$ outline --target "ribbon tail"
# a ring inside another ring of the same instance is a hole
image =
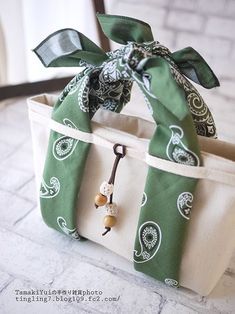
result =
[[[190,79],[196,83],[199,84],[208,89],[215,87],[220,86],[219,80],[218,79],[210,67],[201,55],[195,50],[191,47],[187,47],[177,51],[171,54],[171,56],[180,69],[181,72]]]
[[[50,35],[44,40],[33,50],[39,58],[45,67],[70,67],[79,66],[79,61],[83,60],[91,64],[95,65],[99,65],[108,58],[104,51],[100,48],[93,42],[81,33],[73,29],[62,29]]]
[[[140,20],[128,17],[115,15],[97,14],[97,18],[105,35],[112,40],[120,44],[126,44],[129,42],[144,43],[142,42],[154,41],[152,33],[151,28],[148,24]]]

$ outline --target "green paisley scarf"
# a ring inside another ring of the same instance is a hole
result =
[[[82,34],[72,29],[61,30],[47,37],[34,51],[46,67],[74,66],[83,67],[82,71],[68,84],[60,95],[53,109],[52,119],[67,126],[86,132],[92,132],[91,119],[99,108],[120,112],[125,104],[129,101],[132,83],[137,83],[143,94],[157,127],[149,146],[149,154],[178,163],[193,166],[201,166],[201,160],[197,135],[216,137],[216,130],[211,113],[196,89],[186,77],[206,88],[219,86],[218,80],[203,58],[191,47],[172,53],[153,38],[150,26],[142,21],[122,16],[98,15],[99,22],[106,36],[118,43],[123,44],[120,49],[106,53]],[[172,286],[179,286],[179,270],[186,231],[192,206],[197,180],[165,172],[149,166],[136,234],[133,256],[135,269],[158,279]],[[42,216],[48,225],[77,239],[82,239],[76,227],[76,205],[85,165],[91,144],[51,131],[40,194]]]

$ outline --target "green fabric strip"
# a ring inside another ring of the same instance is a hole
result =
[[[73,67],[78,66],[78,61],[84,60],[93,65],[98,65],[107,59],[105,52],[83,34],[73,29],[62,29],[51,34],[34,49],[33,50],[37,55],[45,67]]]
[[[91,132],[91,119],[99,108],[120,112],[125,104],[129,101],[132,83],[136,82],[142,91],[147,104],[157,126],[149,146],[149,154],[174,162],[198,167],[201,163],[197,134],[216,138],[216,130],[212,115],[197,90],[183,75],[186,75],[198,83],[208,88],[219,85],[217,78],[201,56],[192,47],[173,54],[158,42],[153,41],[151,29],[146,23],[126,17],[99,15],[99,21],[106,35],[116,41],[125,45],[118,50],[105,54],[95,47],[92,55],[92,45],[86,37],[77,32],[83,41],[83,45],[75,44],[76,55],[78,46],[81,51],[77,58],[72,59],[73,63],[86,68],[65,87],[54,107],[52,117],[56,121],[85,132]],[[179,176],[149,167],[140,212],[133,255],[135,269],[160,280],[171,286],[179,286],[179,271],[186,233],[194,196],[197,180]],[[41,209],[44,220],[51,227],[75,238],[82,239],[76,227],[76,205],[85,166],[90,144],[51,131],[41,190]],[[58,33],[54,33],[34,50],[42,61],[49,66],[67,66],[69,62],[66,55],[67,48],[62,45]],[[61,54],[49,58],[51,51],[50,45],[52,37]],[[63,29],[63,38],[68,38],[71,34],[66,35]]]
[[[154,40],[150,26],[146,23],[142,21],[135,19],[123,16],[112,15],[96,14],[99,21],[103,31],[106,36],[116,42],[122,44],[126,44],[129,42],[134,42],[139,43],[146,42]]]
[[[155,169],[150,167],[148,172],[140,215],[134,253],[135,269],[143,272],[174,286],[178,286],[179,278],[179,270],[185,236],[197,180],[178,176]],[[167,61],[160,57],[156,57],[149,68],[147,63],[145,72],[151,75],[151,79],[150,91],[157,95],[157,100],[152,97],[147,97],[153,110],[153,117],[157,123],[157,127],[154,135],[150,143],[149,152],[152,155],[171,160],[176,162],[193,166],[199,166],[200,162],[200,154],[198,146],[196,133],[193,127],[193,121],[184,92],[174,79],[172,79],[171,69]]]
[[[220,85],[218,80],[212,70],[199,53],[196,51],[191,47],[187,47],[187,48],[182,49],[173,53],[171,55],[174,61],[178,66],[180,69],[182,73],[195,82],[203,86],[204,87],[209,89]]]

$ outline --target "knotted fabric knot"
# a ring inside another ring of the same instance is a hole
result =
[[[170,52],[167,48],[162,45],[157,41],[153,41],[151,42],[145,42],[140,44],[131,42],[126,45],[124,49],[123,60],[123,61],[127,63],[130,68],[134,70],[137,70],[141,69],[141,65],[142,61],[148,58],[159,55],[160,56],[164,57],[165,56],[169,56]]]
[[[142,74],[143,66],[146,60],[154,56],[160,56],[165,58],[169,61],[171,61],[169,57],[170,53],[169,49],[160,44],[158,41],[148,42],[141,43],[130,42],[121,48],[111,52],[108,52],[107,55],[109,59],[107,60],[101,65],[100,80],[105,83],[111,83],[115,82],[119,80],[133,80],[133,72],[137,73]]]

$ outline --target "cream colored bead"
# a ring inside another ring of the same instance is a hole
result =
[[[113,216],[117,216],[118,212],[118,208],[116,204],[117,203],[107,203],[105,206],[107,213],[107,215]]]
[[[108,215],[104,217],[104,221],[102,222],[104,222],[104,226],[107,228],[109,228],[113,227],[116,223],[116,217]]]
[[[114,186],[112,185],[114,184],[109,184],[109,183],[105,181],[101,184],[100,189],[100,193],[108,197],[109,196],[113,193]]]
[[[98,206],[104,206],[107,202],[107,197],[104,195],[100,193],[96,195],[95,198],[95,205]]]

